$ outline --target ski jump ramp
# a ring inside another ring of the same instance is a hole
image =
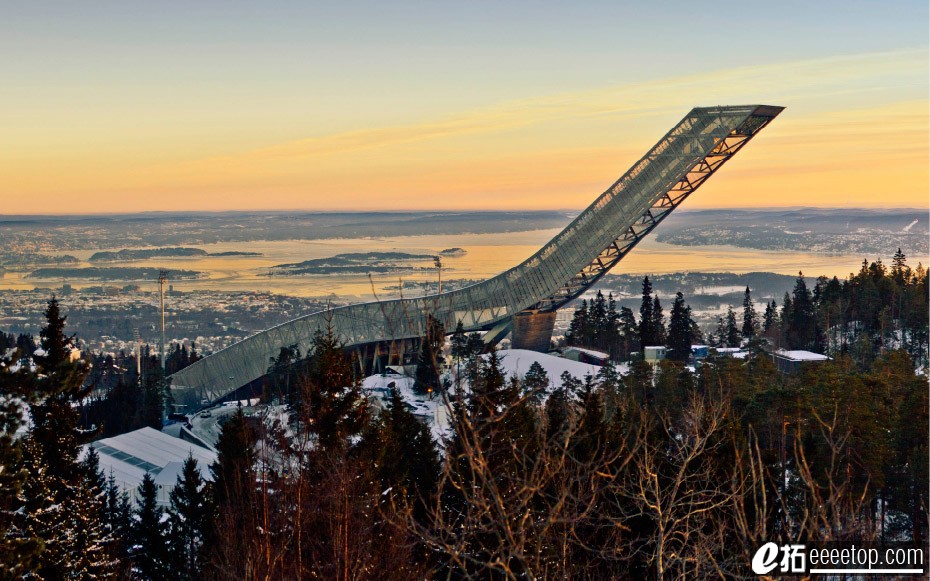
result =
[[[281,347],[297,345],[305,354],[316,331],[329,327],[355,354],[362,372],[378,371],[382,366],[409,363],[430,316],[441,322],[450,333],[461,320],[465,331],[485,331],[485,344],[494,344],[511,332],[514,348],[547,350],[557,309],[582,294],[614,266],[677,207],[784,109],[776,106],[749,105],[694,108],[652,147],[647,153],[553,239],[520,264],[492,278],[470,286],[430,296],[355,304],[314,313],[265,330],[199,361],[171,376],[174,400],[195,409],[204,400],[215,401],[266,375],[271,359],[279,354]]]

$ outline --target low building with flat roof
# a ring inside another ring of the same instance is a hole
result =
[[[562,355],[565,358],[574,361],[596,365],[603,366],[608,364],[610,360],[609,354],[595,350],[572,346],[564,349]]]
[[[655,363],[666,358],[666,353],[667,351],[665,346],[646,346],[644,349],[644,358],[646,362]]]
[[[778,370],[784,373],[793,373],[799,370],[803,364],[820,363],[831,359],[828,356],[804,350],[786,350],[780,349],[772,353],[773,362]]]
[[[163,505],[168,505],[170,491],[175,485],[177,476],[184,461],[190,456],[197,460],[201,475],[205,480],[212,481],[209,465],[216,461],[218,455],[214,451],[148,427],[89,443],[82,447],[81,457],[86,454],[88,448],[94,448],[100,457],[99,464],[105,478],[113,477],[116,484],[133,499],[137,499],[137,490],[141,483],[145,474],[149,473],[155,481],[158,489],[158,502]]]

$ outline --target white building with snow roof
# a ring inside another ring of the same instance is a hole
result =
[[[772,353],[772,357],[777,369],[784,373],[793,373],[799,370],[803,364],[820,363],[830,360],[828,356],[804,350],[788,350],[780,349]]]
[[[145,426],[141,429],[86,444],[82,450],[82,457],[88,448],[93,447],[99,455],[101,469],[106,479],[112,475],[116,484],[134,499],[145,474],[151,474],[158,489],[158,500],[160,504],[167,505],[169,501],[169,493],[176,483],[184,462],[190,455],[197,461],[201,476],[206,480],[213,480],[208,466],[217,460],[216,452]]]

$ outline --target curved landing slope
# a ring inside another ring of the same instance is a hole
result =
[[[201,360],[172,376],[175,401],[196,406],[202,399],[215,400],[265,375],[270,359],[278,355],[280,347],[298,344],[305,353],[315,332],[329,324],[348,347],[394,344],[424,335],[428,313],[452,330],[460,320],[467,331],[492,330],[485,339],[493,342],[507,333],[517,313],[549,313],[583,293],[611,268],[676,207],[784,109],[780,107],[753,105],[695,108],[676,124],[650,151],[547,244],[522,263],[493,278],[465,288],[426,297],[357,304],[315,313],[263,331]]]

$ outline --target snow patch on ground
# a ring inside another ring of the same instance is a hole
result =
[[[364,379],[362,383],[362,390],[375,400],[377,406],[386,407],[390,397],[390,389],[392,385],[398,390],[409,411],[429,425],[433,438],[438,442],[447,437],[450,427],[448,406],[444,402],[441,394],[423,395],[415,393],[413,389],[414,379],[410,377],[391,372],[370,376]]]
[[[380,406],[386,408],[391,385],[398,390],[409,411],[422,420],[428,425],[434,438],[440,443],[451,435],[450,414],[449,404],[441,394],[423,395],[415,393],[413,389],[414,378],[389,371],[383,374],[369,376],[362,381],[362,390]],[[561,375],[566,372],[579,379],[583,379],[586,375],[596,376],[601,367],[534,351],[515,349],[502,349],[497,352],[501,359],[501,365],[506,377],[516,376],[522,379],[533,363],[538,362],[546,372],[550,381],[549,392],[561,385]],[[455,368],[450,372],[445,374],[443,380],[454,386],[458,383],[455,378]],[[617,365],[617,371],[622,374],[628,373],[630,367],[626,364]]]
[[[503,368],[507,377],[516,376],[521,380],[534,362],[538,362],[546,372],[550,381],[550,389],[561,385],[561,374],[566,372],[579,379],[583,379],[587,375],[596,375],[602,367],[596,365],[578,362],[552,355],[521,349],[510,349],[497,352],[501,358]]]

